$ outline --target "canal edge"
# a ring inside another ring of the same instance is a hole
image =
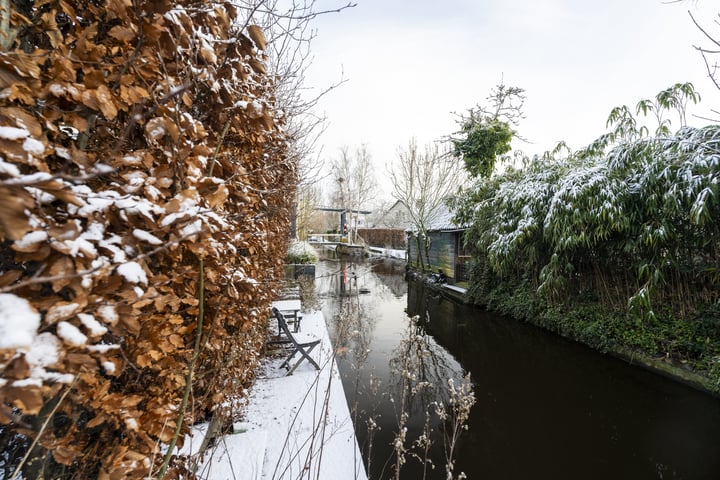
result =
[[[720,400],[720,391],[710,378],[688,370],[679,365],[670,362],[664,358],[655,358],[640,351],[615,345],[610,345],[601,350],[573,335],[549,328],[539,322],[535,322],[530,318],[518,318],[489,308],[485,305],[477,305],[469,301],[465,295],[466,289],[443,283],[435,282],[429,277],[413,270],[408,270],[407,280],[424,284],[428,288],[440,294],[445,299],[475,308],[483,308],[489,311],[494,311],[514,320],[528,323],[543,330],[585,346],[599,353],[609,355],[620,360],[688,386]]]

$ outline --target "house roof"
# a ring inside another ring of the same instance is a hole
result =
[[[407,212],[407,206],[399,199],[385,214],[377,223],[377,225],[392,228],[401,228],[407,230],[413,230],[415,227]],[[465,230],[467,226],[458,225],[452,221],[453,213],[444,203],[441,203],[430,216],[427,226],[427,231],[456,231]]]
[[[388,228],[394,228],[405,229],[412,228],[412,222],[409,216],[407,207],[403,201],[397,200],[376,223],[376,226]]]

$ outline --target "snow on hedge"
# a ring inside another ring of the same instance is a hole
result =
[[[287,259],[288,263],[313,263],[317,262],[318,258],[317,252],[315,250],[308,242],[302,241],[294,241],[288,246]]]
[[[720,171],[720,124],[701,128],[684,127],[673,136],[624,140],[600,149],[589,148],[566,158],[540,157],[529,160],[523,170],[509,169],[502,174],[479,183],[459,207],[472,225],[470,240],[486,257],[496,272],[544,271],[546,279],[573,271],[578,258],[593,261],[603,258],[631,254],[638,266],[645,265],[647,274],[639,282],[650,281],[647,276],[654,272],[652,282],[662,282],[663,272],[683,262],[698,271],[697,261],[713,256],[709,240],[717,237],[720,211],[719,193]]]
[[[2,293],[0,296],[0,349],[16,349],[29,348],[32,343],[41,320],[40,315],[30,304],[26,299],[7,293]]]

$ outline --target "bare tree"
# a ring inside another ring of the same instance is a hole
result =
[[[716,87],[720,90],[720,66],[717,59],[720,58],[720,33],[712,34],[698,22],[689,10],[688,13],[696,27],[700,30],[710,43],[711,47],[693,46],[702,56],[709,77],[713,82]],[[720,13],[714,22],[716,27],[720,27]],[[712,110],[715,114],[720,115],[720,111],[716,110]]]
[[[265,28],[267,35],[268,68],[273,77],[277,79],[277,104],[285,112],[287,123],[285,129],[289,139],[291,155],[298,161],[299,167],[298,177],[301,183],[314,183],[318,178],[321,166],[317,144],[318,137],[325,128],[325,117],[317,113],[315,109],[320,98],[332,91],[346,81],[341,71],[339,79],[325,86],[319,87],[306,85],[306,73],[312,62],[311,45],[317,34],[312,22],[319,16],[334,13],[339,13],[357,5],[350,2],[331,8],[318,9],[316,0],[252,0],[241,3],[237,7],[247,9],[249,19],[255,19]]]
[[[300,240],[306,240],[313,229],[312,225],[313,215],[320,199],[320,190],[317,184],[301,184],[298,189],[297,220],[297,235]]]
[[[441,212],[443,203],[466,180],[466,174],[461,163],[452,158],[447,151],[441,151],[437,143],[426,145],[422,153],[418,148],[416,139],[412,138],[406,148],[399,148],[397,161],[389,165],[389,173],[393,188],[393,196],[405,204],[416,230],[417,252],[417,262],[423,270],[427,261],[429,265],[429,241],[427,233],[428,228]],[[425,260],[421,257],[425,252]]]
[[[373,172],[371,155],[366,144],[361,144],[352,153],[347,145],[340,148],[339,156],[331,160],[331,174],[337,185],[337,196],[342,209],[351,213],[349,236],[351,244],[356,236],[359,215],[358,211],[365,208],[374,195],[377,189],[377,181]]]
[[[284,113],[284,130],[287,140],[286,164],[294,169],[297,180],[297,188],[293,214],[291,218],[291,237],[306,234],[297,230],[304,214],[302,202],[307,200],[305,186],[316,184],[320,180],[322,164],[317,140],[326,127],[326,117],[317,113],[316,106],[320,99],[346,81],[340,71],[340,78],[326,86],[319,87],[306,85],[306,73],[312,62],[311,44],[318,32],[313,26],[313,20],[322,15],[341,12],[357,5],[350,2],[329,8],[318,9],[316,0],[247,0],[234,5],[246,11],[247,24],[254,22],[263,27],[264,33],[250,30],[254,42],[267,56],[266,67],[271,77],[275,79],[275,102],[278,109]],[[295,186],[287,191],[292,192]]]

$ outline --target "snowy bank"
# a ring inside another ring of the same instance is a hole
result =
[[[278,368],[283,358],[268,359],[251,392],[243,417],[243,421],[234,425],[234,434],[224,436],[217,443],[215,450],[198,470],[199,477],[211,480],[250,479],[322,479],[367,480],[366,475],[338,370],[332,354],[332,348],[322,312],[304,314],[301,331],[322,338],[322,343],[310,354],[322,368],[318,372],[307,361],[303,362],[291,376],[285,376],[286,370]]]
[[[368,247],[371,254],[379,255],[385,257],[393,258],[402,260],[406,260],[407,256],[407,251],[405,250],[394,249],[390,249],[375,247]]]

